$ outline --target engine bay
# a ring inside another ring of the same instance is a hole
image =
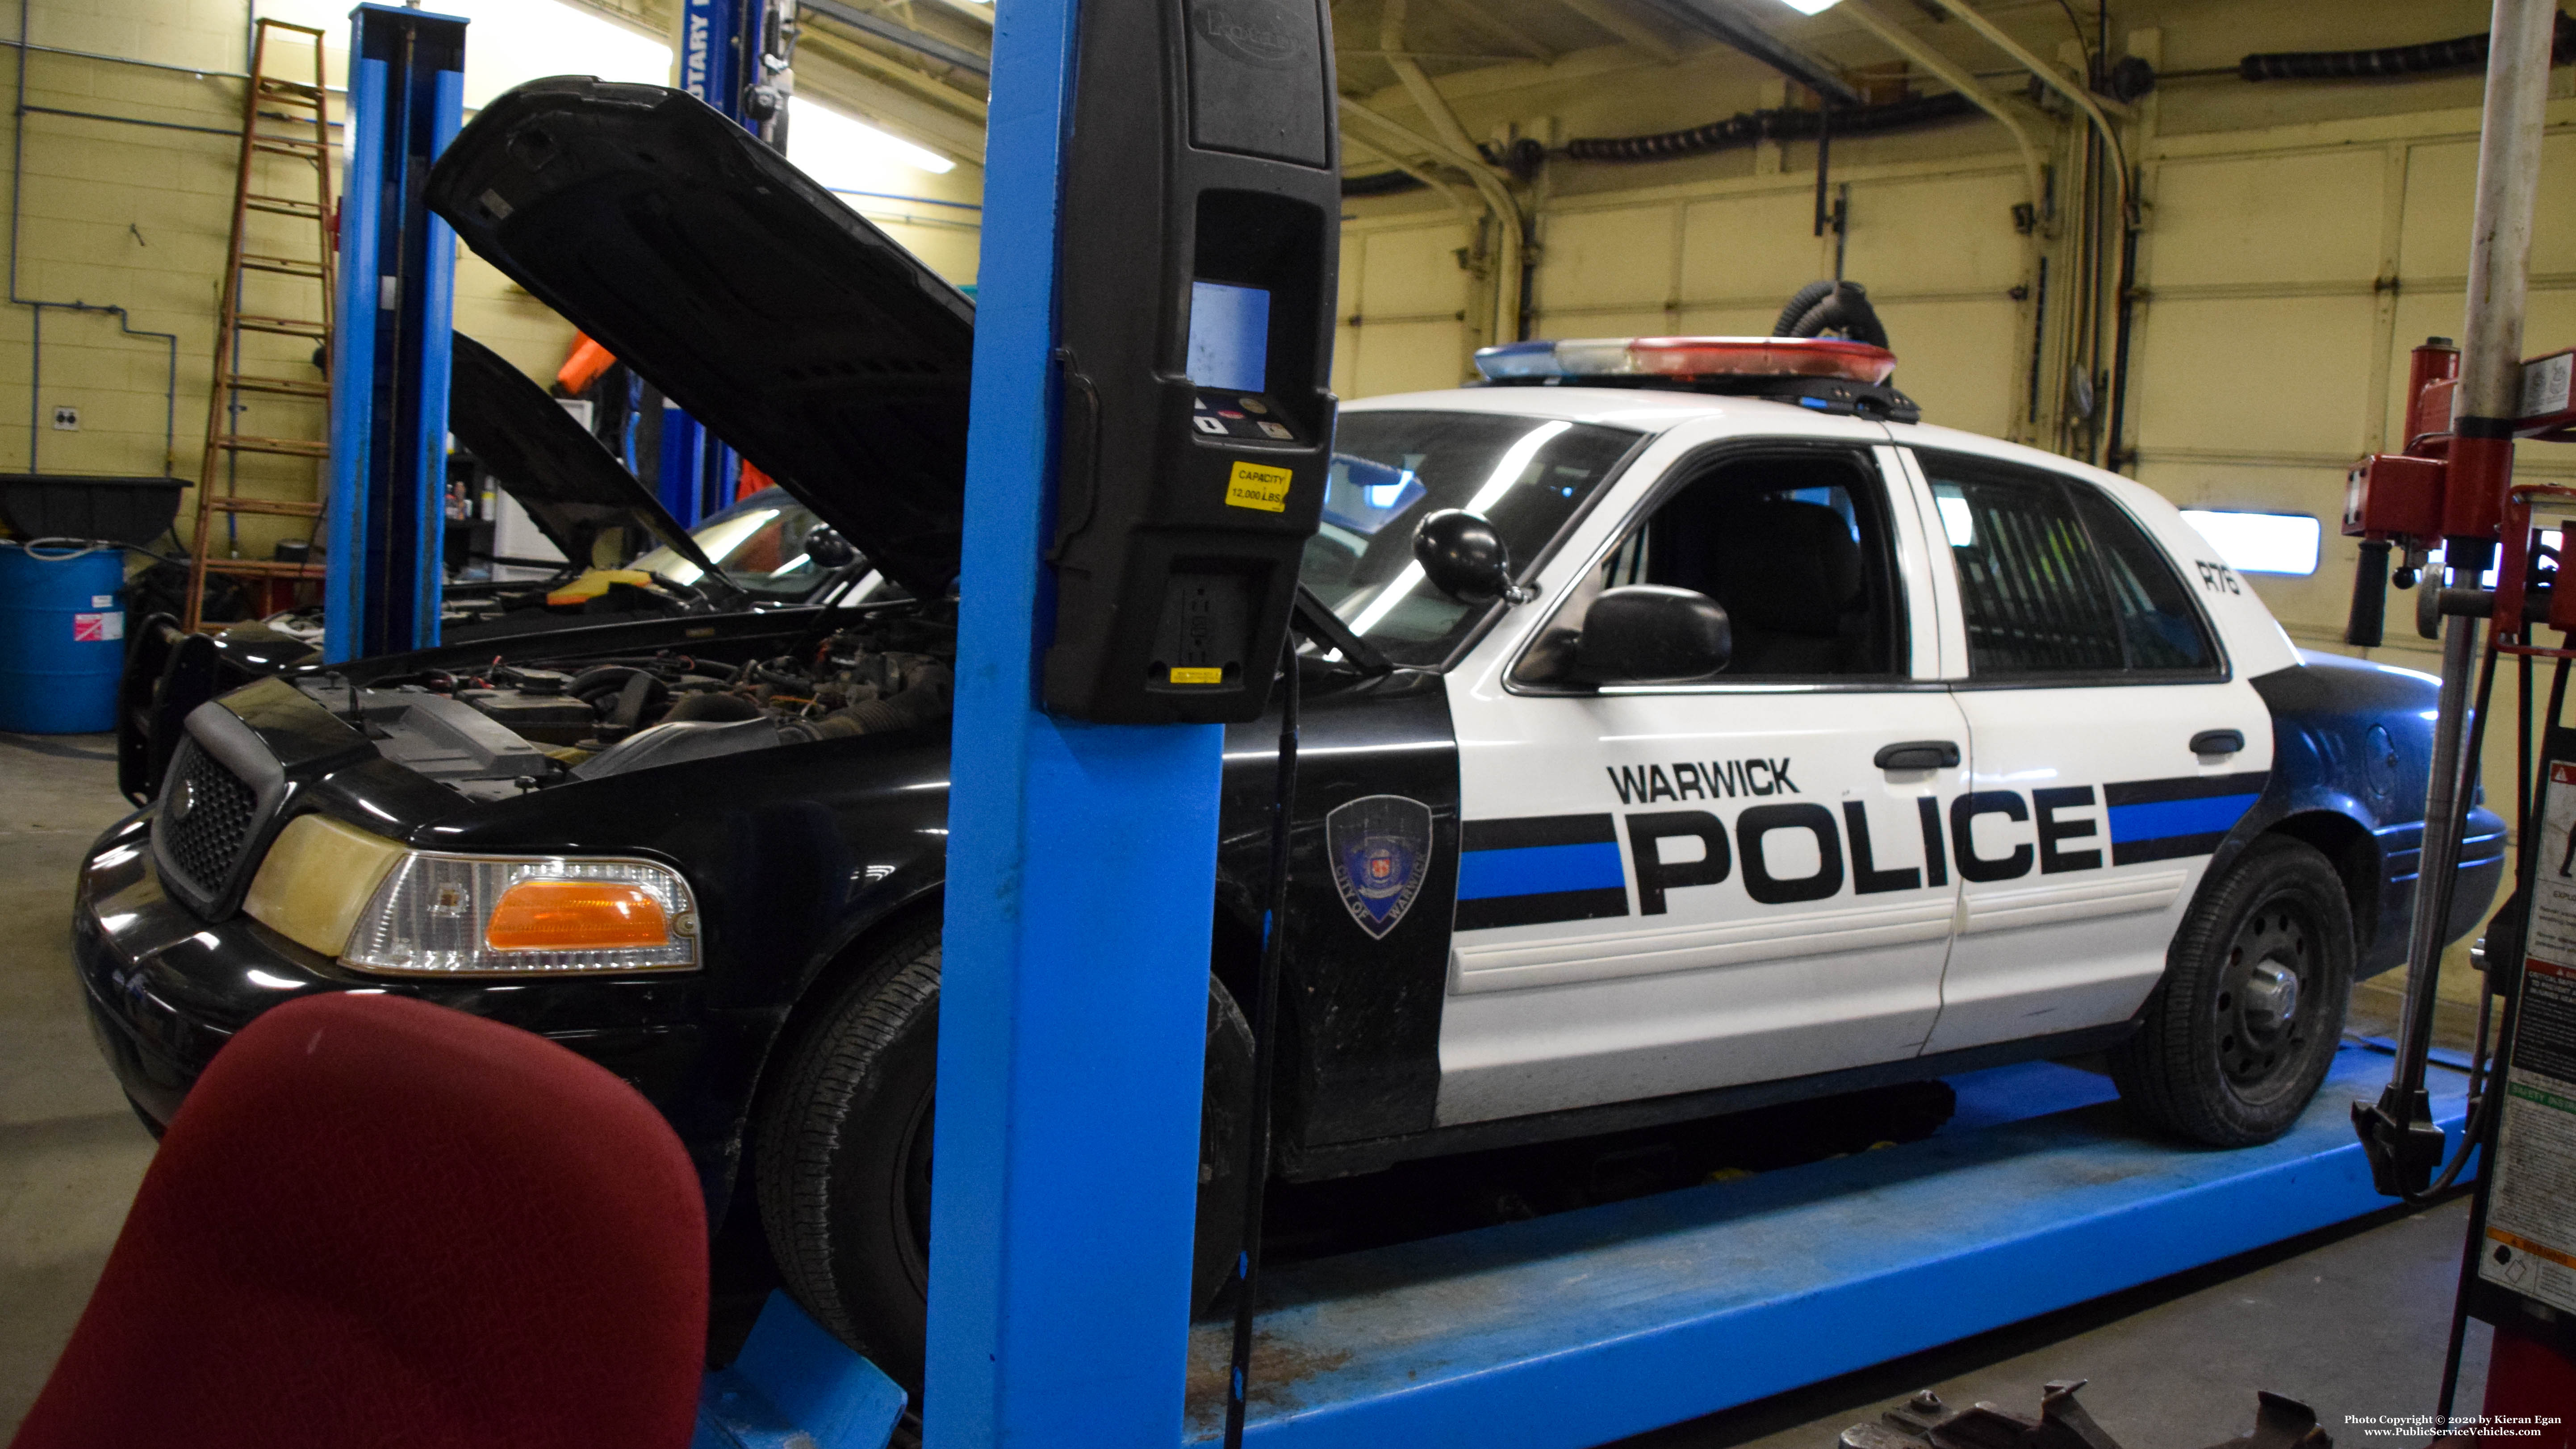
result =
[[[498,656],[479,670],[423,670],[357,682],[327,669],[298,678],[298,689],[369,738],[388,759],[476,798],[496,798],[640,769],[785,745],[904,731],[945,722],[953,699],[954,626],[906,607],[865,618],[847,627],[794,640],[786,652],[728,659],[677,649],[607,654]]]

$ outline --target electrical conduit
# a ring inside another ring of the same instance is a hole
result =
[[[1403,30],[1408,0],[1385,0],[1380,27],[1380,43],[1392,68],[1438,138],[1436,145],[1417,137],[1407,138],[1469,174],[1492,211],[1501,239],[1494,304],[1493,339],[1498,342],[1517,340],[1519,330],[1521,261],[1525,224],[1517,203],[1483,159],[1477,147],[1429,77],[1404,49]],[[1346,100],[1344,106],[1394,131],[1395,124]]]
[[[1463,156],[1453,154],[1450,148],[1345,96],[1338,101],[1344,114],[1375,127],[1393,140],[1464,172],[1476,187],[1502,236],[1501,270],[1496,289],[1492,336],[1497,341],[1517,340],[1518,292],[1522,246],[1522,225],[1518,207],[1500,181],[1473,151]]]

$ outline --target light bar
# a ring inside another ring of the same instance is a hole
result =
[[[1727,337],[1644,337],[1515,342],[1481,349],[1474,355],[1477,368],[1490,381],[1598,377],[1823,377],[1877,385],[1893,374],[1897,360],[1893,352],[1869,344],[1832,338]]]

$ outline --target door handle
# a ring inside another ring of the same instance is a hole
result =
[[[2240,731],[2232,729],[2204,730],[2191,738],[2190,749],[2197,755],[2220,755],[2241,752],[2244,747],[2244,736]]]
[[[1912,741],[1886,745],[1876,752],[1873,762],[1876,767],[1888,771],[1913,771],[1957,767],[1962,760],[1958,744],[1948,741]]]

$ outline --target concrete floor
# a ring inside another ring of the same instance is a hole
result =
[[[1954,1408],[1985,1401],[2035,1419],[2043,1383],[2087,1379],[2078,1400],[2124,1449],[2202,1449],[2250,1432],[2259,1389],[2304,1401],[2342,1449],[2421,1449],[2429,1435],[2373,1435],[2351,1419],[2428,1414],[2434,1407],[2467,1213],[2466,1199],[2455,1199],[2426,1211],[2387,1215],[2334,1229],[1707,1418],[1623,1442],[1627,1449],[1831,1449],[1839,1433],[1930,1387]],[[2475,1413],[2484,1381],[2488,1330],[2473,1322],[2464,1354],[2460,1408]]]
[[[12,1433],[40,1388],[104,1263],[155,1146],[130,1109],[92,1042],[69,960],[67,921],[73,873],[86,847],[105,827],[132,809],[115,791],[111,736],[34,737],[0,734],[0,1428]]]
[[[2344,1445],[2414,1449],[2423,1439],[2366,1435],[2345,1418],[2430,1411],[2466,1212],[2458,1201],[2422,1213],[2381,1216],[1629,1442],[1636,1449],[1829,1449],[1840,1430],[1931,1386],[1953,1404],[1985,1400],[2031,1415],[2043,1381],[2090,1377],[2082,1402],[2129,1449],[2198,1449],[2248,1431],[2256,1388],[2305,1399]],[[13,1433],[86,1301],[153,1150],[92,1045],[68,961],[65,918],[73,870],[85,845],[129,808],[114,791],[111,742],[104,737],[0,737],[0,1434]],[[2473,1409],[2483,1377],[2484,1331],[2473,1331],[2462,1402]],[[2356,1025],[2381,1031],[2388,993],[2367,990],[2356,1003]],[[2469,1017],[2446,1012],[2444,1037],[2463,1035]]]

